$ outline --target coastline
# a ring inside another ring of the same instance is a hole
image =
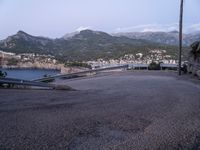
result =
[[[50,64],[52,65],[47,64],[41,65],[25,65],[21,64],[23,65],[19,64],[21,65],[11,65],[7,66],[9,65],[4,65],[0,66],[0,68],[5,69],[38,69],[53,70],[62,70],[60,69],[65,66],[61,65],[54,65]]]

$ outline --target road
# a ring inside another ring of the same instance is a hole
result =
[[[190,150],[195,150],[200,149],[200,85],[178,77],[173,73],[166,73],[144,72],[130,73],[127,72],[123,73],[116,73],[105,76],[100,76],[92,78],[58,81],[59,83],[70,85],[78,91],[60,91],[38,90],[12,90],[0,89],[0,149],[5,150],[11,149],[16,150],[26,149],[27,150],[53,150],[57,149],[82,150],[106,150],[111,149],[122,150],[126,149],[135,150],[142,150],[146,149],[151,150],[175,150],[179,149]]]

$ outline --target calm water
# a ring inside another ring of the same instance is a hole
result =
[[[44,76],[45,75],[55,75],[60,73],[61,72],[57,70],[53,70],[37,69],[2,69],[0,68],[1,71],[3,71],[7,72],[7,77],[13,78],[24,79],[28,80],[40,78]]]

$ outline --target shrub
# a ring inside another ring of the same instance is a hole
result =
[[[150,63],[148,68],[150,69],[148,70],[160,70],[161,69],[160,64],[161,63],[152,62],[153,63]]]
[[[1,77],[5,78],[7,75],[7,73],[0,70],[0,77]],[[0,83],[0,87],[3,87],[3,85],[4,84]]]
[[[7,73],[0,70],[0,77],[6,77],[7,75]]]

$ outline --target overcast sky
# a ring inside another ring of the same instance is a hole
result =
[[[10,35],[15,34],[19,29],[33,35],[40,35],[53,38],[60,37],[67,33],[88,28],[94,30],[101,30],[109,33],[118,32],[145,31],[167,31],[176,30],[178,26],[179,14],[179,6],[180,0],[0,0],[0,40]],[[200,5],[200,0],[185,0],[184,27],[184,32],[192,32],[196,30],[200,30],[200,15],[199,11]]]

